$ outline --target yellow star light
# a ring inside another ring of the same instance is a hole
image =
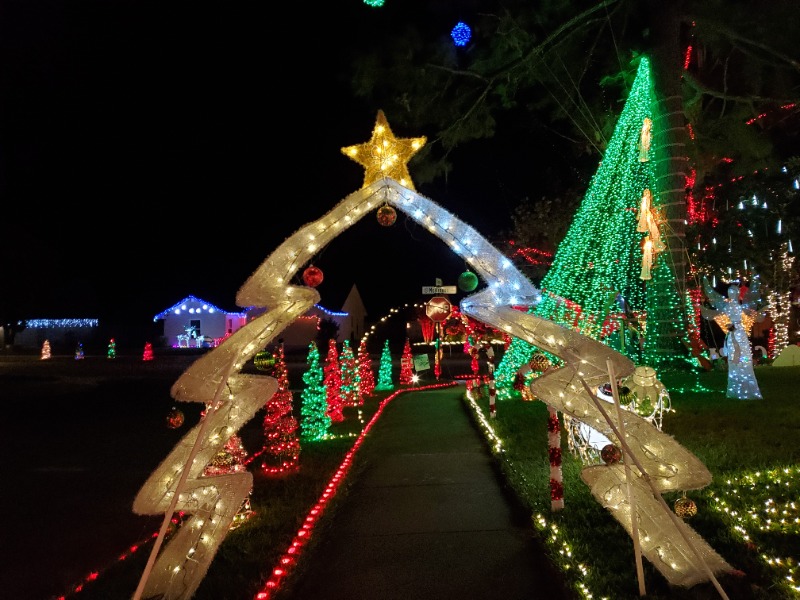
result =
[[[426,144],[426,137],[396,139],[390,128],[383,111],[379,110],[370,141],[365,143],[341,148],[343,153],[365,168],[365,175],[362,189],[383,178],[390,177],[405,187],[415,191],[414,186],[407,168],[407,162]]]

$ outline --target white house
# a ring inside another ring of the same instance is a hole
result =
[[[240,312],[228,312],[194,296],[190,295],[155,316],[154,322],[163,321],[163,335],[167,345],[176,348],[214,347],[220,344],[226,337],[257,317],[263,314],[267,309],[262,307],[249,307]],[[331,320],[339,326],[337,341],[341,343],[347,339],[356,344],[365,333],[366,310],[357,288],[353,285],[344,303],[341,311],[332,311],[316,304],[279,334],[287,350],[307,348],[311,341],[316,340],[321,320]]]
[[[153,317],[154,322],[163,321],[163,335],[168,346],[175,347],[214,347],[218,345],[229,335],[235,332],[247,322],[246,312],[228,312],[219,308],[212,304],[191,295]]]

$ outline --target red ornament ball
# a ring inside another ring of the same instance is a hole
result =
[[[394,208],[387,204],[380,207],[377,212],[376,216],[379,224],[386,227],[392,226],[395,222],[397,218],[397,214]]]
[[[322,282],[324,278],[323,272],[318,268],[314,266],[308,266],[303,273],[303,280],[306,285],[310,287],[315,287],[319,286]]]
[[[606,444],[601,450],[601,457],[604,462],[609,465],[618,463],[621,460],[622,456],[621,450],[614,444]]]
[[[677,500],[674,505],[675,512],[677,516],[683,519],[694,517],[697,513],[697,507],[694,501],[687,497],[683,496]]]
[[[183,412],[178,409],[173,407],[166,417],[166,422],[167,426],[171,429],[178,429],[183,425],[184,421],[184,416]]]

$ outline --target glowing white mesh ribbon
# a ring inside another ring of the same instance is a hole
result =
[[[274,378],[239,374],[241,367],[290,324],[320,300],[315,289],[288,284],[294,275],[324,246],[377,207],[390,203],[438,237],[488,283],[487,288],[461,301],[461,312],[559,356],[566,366],[547,373],[532,384],[535,394],[553,408],[584,422],[634,453],[646,476],[660,491],[695,489],[709,484],[711,477],[704,465],[684,448],[637,415],[624,410],[627,445],[616,438],[614,415],[606,421],[582,386],[597,387],[608,380],[605,361],[610,360],[619,377],[633,372],[633,363],[602,343],[511,307],[537,304],[540,292],[511,262],[473,229],[430,200],[390,179],[382,179],[349,195],[323,217],[297,230],[261,264],[237,293],[237,306],[268,307],[268,311],[233,334],[226,341],[194,362],[172,387],[171,394],[178,401],[202,402],[209,407],[206,417],[192,429],[144,484],[134,503],[135,513],[172,515],[171,509],[187,511],[192,517],[162,550],[148,579],[147,569],[141,583],[146,597],[160,596],[164,600],[189,600],[199,585],[251,485],[253,479],[249,472],[202,478],[202,471],[226,442],[278,389]],[[643,553],[672,584],[689,585],[706,579],[705,565],[714,573],[732,569],[686,525],[670,520],[639,474],[636,495]],[[587,468],[582,475],[596,498],[624,524],[631,521],[625,513],[626,495],[618,493],[625,476],[621,465]],[[684,542],[677,527],[685,527],[704,565],[689,564],[690,545]]]

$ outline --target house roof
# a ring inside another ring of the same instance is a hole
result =
[[[219,313],[236,316],[244,316],[244,312],[229,312],[222,309],[193,295],[189,295],[169,308],[154,316],[153,320],[156,321],[163,319],[172,314],[178,315],[184,312],[192,314],[208,314]]]

